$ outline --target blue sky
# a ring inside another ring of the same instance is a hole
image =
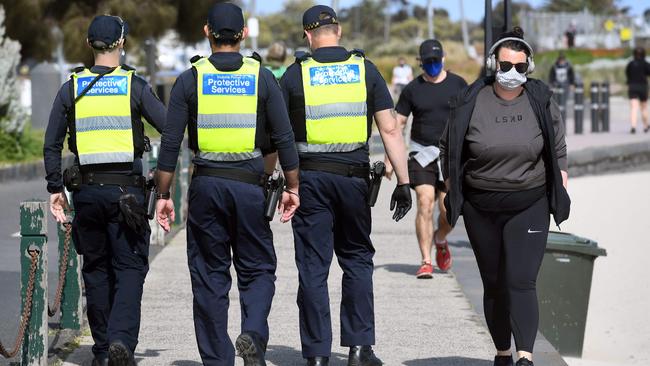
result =
[[[484,9],[484,0],[464,0],[465,10],[466,17],[470,20],[475,21],[479,21],[483,17]],[[435,0],[433,5],[437,8],[445,8],[449,13],[453,21],[460,17],[459,0]],[[619,0],[619,5],[631,7],[631,15],[641,15],[645,9],[650,8],[650,1],[644,0]],[[284,0],[257,0],[257,10],[261,13],[266,13],[275,12],[281,10]],[[339,0],[340,7],[348,7],[359,2],[359,0]],[[534,6],[538,6],[544,3],[544,0],[528,0],[527,2]],[[426,5],[426,0],[410,0],[411,3]],[[332,0],[316,0],[316,3],[330,5]],[[499,0],[493,0],[493,3],[497,3]],[[243,0],[246,3],[250,0]]]

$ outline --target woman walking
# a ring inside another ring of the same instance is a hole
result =
[[[484,288],[484,309],[488,327],[496,348],[495,365],[513,365],[511,350],[511,336],[515,339],[517,366],[533,366],[532,355],[539,319],[536,291],[536,280],[543,257],[549,228],[549,213],[553,215],[557,225],[568,218],[570,202],[566,189],[567,177],[567,161],[564,124],[558,106],[551,98],[552,93],[544,83],[526,76],[534,70],[533,49],[524,41],[522,28],[516,27],[512,31],[504,33],[490,50],[485,69],[497,75],[480,79],[462,91],[453,103],[449,122],[440,142],[443,172],[449,191],[445,201],[449,223],[454,226],[461,212],[479,266]]]

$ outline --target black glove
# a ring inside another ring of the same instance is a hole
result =
[[[410,189],[409,184],[398,184],[394,190],[391,198],[390,209],[391,211],[395,209],[393,216],[393,219],[397,222],[403,218],[408,212],[412,206],[412,202]],[[397,207],[395,210],[396,205]]]
[[[147,216],[147,212],[144,206],[138,202],[134,194],[126,193],[120,196],[119,200],[120,220],[126,223],[128,227],[138,234],[144,234],[150,230],[148,221],[146,217]]]

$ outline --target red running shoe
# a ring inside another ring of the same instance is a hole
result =
[[[435,243],[436,249],[436,262],[438,266],[441,271],[446,272],[451,268],[452,264],[452,259],[450,250],[446,239],[443,244]]]
[[[419,279],[431,279],[433,276],[433,267],[431,263],[423,262],[421,266],[417,272],[416,273],[416,277]]]

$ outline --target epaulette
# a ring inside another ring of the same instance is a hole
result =
[[[309,52],[301,51],[296,51],[294,57],[295,55],[295,62],[299,64],[311,57],[311,55]]]
[[[351,54],[364,58],[365,58],[365,54],[364,50],[355,48],[350,51]]]
[[[72,71],[73,73],[77,73],[81,72],[85,70],[85,66],[79,66],[72,69]]]
[[[254,51],[251,56],[248,56],[251,58],[261,63],[262,63],[262,58],[258,53]]]
[[[198,55],[196,55],[194,56],[190,59],[191,64],[192,63],[194,63],[199,60],[202,56]]]
[[[127,71],[135,71],[135,68],[131,66],[126,64],[122,64],[121,67],[123,69]]]

